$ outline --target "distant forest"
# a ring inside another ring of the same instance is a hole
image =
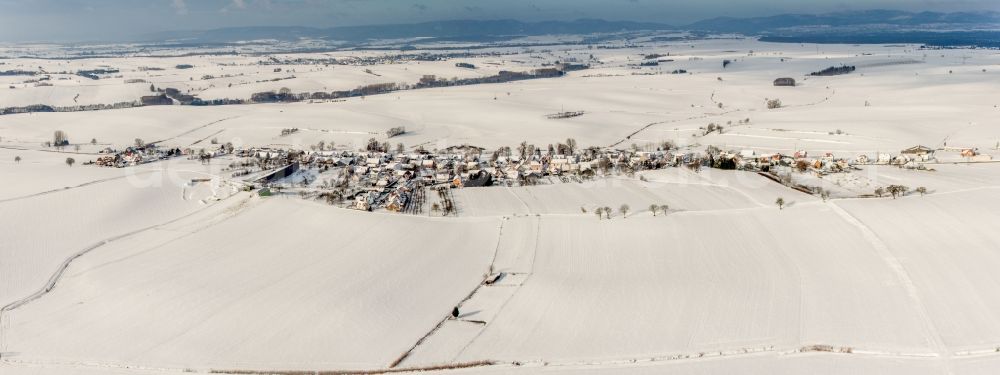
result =
[[[982,48],[1000,48],[1000,31],[953,31],[947,32],[913,31],[911,32],[894,32],[842,33],[787,35],[774,35],[764,36],[759,40],[767,42],[800,43],[843,44],[920,44],[932,47],[953,47],[972,46]]]

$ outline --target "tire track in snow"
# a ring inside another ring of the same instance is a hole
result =
[[[210,207],[216,206],[213,204],[201,209],[163,223],[156,224],[107,238],[91,245],[71,255],[64,260],[41,289],[29,295],[0,307],[0,348],[0,352],[8,350],[8,344],[6,338],[6,332],[9,327],[8,317],[7,313],[30,303],[43,297],[55,288],[70,265],[77,259],[112,242],[126,238],[151,230],[159,229],[164,226],[172,224],[201,213]]]
[[[707,113],[702,115],[689,117],[688,118],[654,122],[646,125],[633,132],[624,138],[608,146],[608,148],[613,148],[621,144],[635,136],[655,126],[665,124],[719,117],[738,112],[753,112],[753,109],[749,109],[737,108],[737,109],[715,113]],[[836,89],[832,89],[830,95],[819,101],[809,103],[794,105],[783,106],[779,108],[788,108],[811,107],[828,102],[836,93]],[[710,97],[710,101],[714,103],[718,103],[715,98],[715,91],[713,91]]]
[[[866,241],[870,243],[876,251],[877,255],[881,257],[900,281],[903,288],[915,306],[916,311],[923,325],[931,345],[941,358],[947,359],[952,356],[933,322],[927,309],[919,294],[914,282],[905,268],[896,256],[894,256],[886,244],[865,224],[834,202],[830,202],[829,207],[849,224],[859,229]]]
[[[526,277],[522,280],[520,284],[515,287],[517,288],[500,306],[497,312],[494,316],[493,320],[496,320],[496,317],[500,315],[510,301],[513,300],[516,295],[521,289],[521,287],[529,281],[534,272],[534,267],[536,262],[541,228],[541,216],[536,216],[537,221],[535,235],[535,245],[533,251],[532,259],[530,267]],[[456,361],[466,350],[474,344],[489,327],[489,323],[487,322],[486,326],[481,329],[455,356],[451,361]]]
[[[214,121],[194,128],[169,138],[148,143],[146,145],[154,145],[172,140],[189,134],[207,127],[226,121],[238,118],[243,116],[233,116]]]
[[[464,298],[455,306],[460,307],[466,302],[470,300],[485,284],[494,269],[497,256],[502,238],[503,228],[507,217],[502,217],[500,223],[498,233],[497,242],[492,260],[489,265],[488,272],[476,287]],[[419,346],[428,338],[440,329],[452,316],[449,314],[442,319],[430,330],[424,335],[412,346],[389,365],[389,369],[395,369],[405,361],[412,353]]]
[[[77,185],[50,190],[18,197],[4,199],[0,200],[0,204],[8,202],[26,199],[61,192],[73,189],[85,187],[106,182],[108,182],[125,178],[133,177],[136,175],[126,175],[115,177],[91,181]],[[138,174],[145,174],[152,173],[155,171],[147,171],[143,172],[139,172]]]
[[[33,149],[21,147],[11,146],[0,146],[0,149],[4,149],[20,151],[39,152],[55,153],[59,154],[80,155],[102,155],[99,153],[82,152],[70,151],[51,150],[41,149]]]

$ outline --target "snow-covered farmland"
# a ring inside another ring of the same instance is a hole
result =
[[[865,224],[886,248],[885,253],[899,259],[899,263],[912,278],[914,290],[922,301],[943,342],[953,351],[992,351],[1000,342],[1000,321],[993,312],[1000,308],[1000,296],[995,292],[1000,284],[1000,279],[995,270],[1000,261],[1000,237],[996,229],[1000,216],[1000,201],[997,197],[999,186],[960,192],[933,194],[925,197],[913,196],[876,205],[856,200],[836,203]]]
[[[49,190],[47,178],[39,178],[40,188],[36,194],[21,194],[0,201],[0,256],[4,261],[0,263],[0,304],[6,305],[44,288],[52,275],[58,271],[63,263],[75,255],[103,246],[107,242],[136,231],[149,229],[166,222],[183,217],[213,203],[215,198],[228,196],[232,191],[227,187],[213,187],[206,183],[191,185],[191,177],[204,177],[199,174],[150,170],[104,178],[98,173],[92,176],[93,180],[63,189]],[[31,165],[16,165],[15,170],[31,168]],[[22,178],[31,179],[30,172]],[[62,164],[61,169],[71,169]]]
[[[10,59],[4,68],[66,72],[114,67],[122,72],[96,81],[54,72],[52,86],[33,86],[21,76],[0,78],[0,106],[39,104],[58,106],[134,101],[153,86],[178,88],[206,99],[235,98],[286,87],[295,92],[343,90],[374,83],[414,83],[425,75],[463,78],[532,69],[567,57],[593,65],[562,77],[496,84],[412,90],[332,101],[199,107],[163,106],[83,112],[0,115],[0,306],[0,374],[161,374],[223,372],[372,371],[475,365],[447,373],[680,373],[791,373],[988,374],[1000,369],[998,270],[1000,164],[960,157],[962,149],[1000,156],[998,55],[992,50],[917,50],[916,46],[772,44],[743,39],[714,39],[592,50],[580,45],[557,46],[545,51],[504,48],[499,56],[359,65],[275,64],[258,55],[108,58],[67,60]],[[940,162],[926,163],[923,170],[864,164],[843,174],[796,173],[793,181],[834,191],[832,200],[794,190],[752,172],[669,168],[568,183],[546,176],[538,186],[497,186],[451,190],[458,211],[443,218],[427,209],[418,215],[346,210],[290,193],[263,198],[232,178],[231,159],[163,161],[119,170],[85,165],[105,148],[130,146],[137,139],[183,149],[211,149],[228,142],[236,146],[308,149],[321,141],[349,151],[362,148],[370,138],[434,152],[465,143],[492,151],[526,142],[540,147],[574,138],[580,147],[651,150],[672,141],[683,154],[712,146],[749,155],[800,151],[851,158],[924,145],[937,150]],[[372,59],[398,51],[348,51],[274,56],[282,60]],[[912,193],[899,198],[857,198],[889,184],[927,187],[927,195]],[[836,77],[806,77],[809,72],[841,64],[857,65],[857,72]],[[68,133],[71,145],[59,150],[44,145],[58,129]],[[658,67],[636,67],[650,53],[671,53]],[[556,120],[546,116],[561,111],[585,111],[582,116]],[[796,87],[774,87],[777,77],[796,77]],[[407,133],[390,139],[385,131],[401,125]],[[766,99],[778,98],[784,107],[767,110]],[[611,218],[594,215],[602,207],[612,208]],[[726,130],[705,133],[709,122]],[[454,65],[474,62],[475,70]]]
[[[386,129],[403,125],[411,132],[391,141],[432,149],[467,143],[488,147],[513,146],[524,140],[541,145],[576,138],[581,146],[638,146],[665,141],[696,147],[711,144],[728,149],[752,149],[763,152],[806,150],[814,153],[831,152],[851,156],[898,150],[915,145],[992,148],[1000,141],[1000,131],[992,122],[1000,113],[995,95],[984,94],[1000,91],[1000,58],[988,51],[920,51],[915,46],[845,45],[805,46],[725,39],[682,43],[662,43],[643,48],[596,50],[569,47],[544,53],[522,53],[496,58],[470,59],[482,69],[470,70],[453,66],[465,60],[325,68],[312,65],[282,66],[282,73],[270,73],[271,65],[257,67],[258,56],[215,57],[219,75],[232,68],[249,76],[283,74],[289,69],[316,70],[294,80],[192,90],[207,99],[247,96],[225,90],[266,91],[285,84],[293,92],[350,89],[362,84],[394,82],[413,84],[425,74],[451,78],[494,73],[496,69],[527,70],[539,67],[517,59],[540,62],[594,55],[593,67],[558,78],[460,87],[410,90],[330,102],[200,108],[168,106],[109,111],[3,116],[0,121],[5,140],[33,145],[48,139],[55,128],[69,132],[75,144],[96,137],[100,142],[130,143],[134,138],[171,141],[166,145],[187,146],[208,136],[253,145],[309,145],[321,141],[357,146],[372,136],[383,140]],[[859,69],[850,75],[808,78],[807,73],[842,64],[855,64]],[[670,53],[673,61],[642,70],[634,66],[643,54]],[[566,110],[586,111],[585,116],[554,121],[544,116]],[[112,61],[73,60],[75,70],[116,64]],[[794,87],[774,87],[772,81],[779,77],[793,77],[800,83]],[[700,136],[699,129],[711,123],[723,125],[727,131]],[[304,130],[293,137],[279,138],[280,130],[294,125]],[[25,89],[1,89],[10,100],[20,100]],[[784,108],[767,110],[766,99],[781,99]],[[404,74],[381,77],[362,72],[366,69]],[[60,104],[41,94],[31,104]],[[152,62],[128,60],[136,69]],[[345,84],[308,82],[347,79]],[[353,56],[340,53],[332,57],[366,57],[369,53]],[[668,74],[675,69],[685,69],[689,74]],[[724,59],[734,61],[726,69],[721,66]],[[163,63],[171,70],[175,60]],[[321,53],[312,58],[331,58]],[[196,71],[206,64],[194,63]],[[190,84],[186,77],[177,84]]]
[[[790,350],[816,343],[889,353],[929,353],[931,339],[900,282],[855,229],[826,208],[805,205],[780,212],[772,208],[722,213],[682,213],[656,218],[650,216],[600,221],[589,217],[567,218],[542,216],[533,271],[491,324],[458,357],[464,360],[484,358],[572,363],[615,359],[661,357],[678,354],[697,356],[712,352],[741,352],[745,350]],[[821,226],[825,235],[839,240],[819,244],[802,234]]]
[[[617,210],[622,204],[628,204],[634,211],[628,215],[649,214],[649,204],[667,205],[670,211],[692,211],[758,207],[764,204],[756,202],[736,189],[705,183],[676,183],[652,181],[648,182],[624,179],[610,179],[593,182],[506,188],[471,188],[459,190],[455,194],[460,203],[459,210],[461,215],[475,216],[513,214],[576,214],[592,212],[599,207],[612,207]],[[768,182],[755,176],[755,182],[764,184]]]
[[[5,350],[19,353],[15,359],[30,362],[56,358],[61,362],[133,363],[151,367],[214,369],[268,368],[273,369],[375,368],[385,366],[406,351],[482,281],[496,246],[498,221],[491,219],[459,221],[426,220],[340,211],[301,201],[282,199],[255,203],[230,219],[208,227],[168,228],[126,248],[101,249],[71,265],[55,290],[38,301],[5,314]]]

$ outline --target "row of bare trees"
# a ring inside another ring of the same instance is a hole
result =
[[[901,185],[891,185],[884,187],[879,187],[875,189],[874,194],[878,197],[882,197],[887,194],[891,195],[894,199],[900,196],[906,195],[909,191],[909,187]],[[914,190],[922,196],[928,193],[928,191],[926,187],[920,186]]]
[[[604,206],[596,208],[594,212],[597,216],[600,221],[605,217],[610,220],[613,212],[611,207]],[[656,216],[657,212],[662,212],[665,216],[669,209],[669,206],[665,204],[660,205],[656,204],[650,204],[648,208],[654,217]],[[622,218],[626,218],[629,211],[631,211],[631,207],[627,204],[622,204],[617,211],[622,214]],[[586,212],[586,208],[581,207],[581,211],[585,213]]]

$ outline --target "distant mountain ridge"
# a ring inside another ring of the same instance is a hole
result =
[[[742,18],[722,17],[709,19],[682,26],[676,26],[660,23],[582,19],[571,21],[524,22],[515,20],[454,20],[417,23],[334,27],[327,28],[267,26],[261,27],[237,27],[198,31],[175,31],[150,34],[138,37],[138,41],[168,41],[192,43],[228,43],[265,39],[288,40],[313,39],[358,43],[373,40],[428,38],[444,40],[473,41],[493,40],[512,37],[563,34],[584,34],[647,31],[681,30],[712,33],[736,33],[754,36],[791,38],[805,36],[848,35],[856,33],[883,33],[922,32],[943,30],[959,34],[972,31],[1000,32],[1000,12],[911,12],[891,10],[865,10],[819,14],[786,14],[762,17]],[[991,33],[986,38],[993,38]]]
[[[489,37],[506,36],[531,36],[561,34],[584,34],[647,30],[668,30],[674,27],[665,24],[619,21],[608,21],[596,19],[582,19],[571,21],[524,22],[513,20],[460,20],[438,21],[410,24],[396,24],[334,27],[328,28],[296,27],[238,27],[199,31],[176,31],[150,34],[139,38],[148,41],[182,40],[213,43],[266,39],[291,40],[306,38],[355,42],[367,40],[416,38],[420,37],[475,40]]]
[[[769,33],[791,28],[814,27],[832,27],[865,26],[924,27],[951,25],[989,25],[1000,26],[1000,12],[958,12],[954,13],[922,12],[917,13],[891,10],[864,10],[813,15],[805,14],[787,14],[763,17],[743,18],[720,17],[697,22],[683,27],[685,29],[718,32],[731,32],[751,34]]]

